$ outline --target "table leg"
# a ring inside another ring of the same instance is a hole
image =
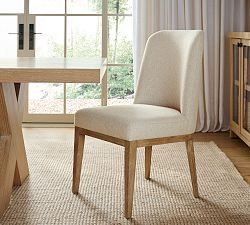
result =
[[[13,83],[0,83],[0,217],[8,206],[10,199],[13,185],[21,185],[29,174],[27,159],[25,151],[23,136],[22,131],[22,110],[23,102],[24,86],[16,83],[16,90]]]
[[[29,173],[28,166],[23,137],[22,128],[22,120],[23,116],[24,104],[25,98],[24,100],[25,91],[28,87],[28,84],[20,84],[15,83],[15,88],[18,107],[18,114],[17,112],[18,120],[18,125],[19,129],[17,130],[17,134],[18,148],[16,149],[17,157],[15,172],[14,181],[14,185],[21,186],[24,181],[27,177]]]
[[[101,83],[102,90],[101,103],[102,106],[107,106],[107,71],[106,71],[102,78]]]

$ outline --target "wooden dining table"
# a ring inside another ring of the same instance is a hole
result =
[[[25,180],[29,175],[29,171],[22,131],[22,120],[25,90],[29,82],[54,83],[101,83],[102,89],[102,105],[107,105],[107,78],[106,65],[107,63],[105,58],[94,58],[90,59],[82,58],[39,58],[17,57],[19,58],[0,59],[0,217],[8,207],[11,197],[13,186],[21,186]]]

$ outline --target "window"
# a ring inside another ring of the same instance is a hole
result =
[[[108,58],[108,105],[130,103],[133,101],[134,85],[132,66],[133,61],[132,56],[132,0],[57,0],[53,1],[47,0],[29,0],[29,15],[35,16],[36,29],[37,35],[36,34],[35,53],[36,57],[99,57],[103,56]],[[67,114],[72,114],[80,108],[97,106],[101,104],[100,96],[101,92],[100,85],[96,84],[30,84],[29,89],[27,121],[36,122],[39,115],[39,121],[45,121],[53,122],[53,115],[61,117],[64,122]]]
[[[108,63],[111,65],[108,70],[108,94],[109,98],[108,105],[116,104],[131,103],[133,98],[134,88],[134,84],[132,66],[133,61],[132,50],[132,29],[133,25],[132,18],[132,0],[124,0],[120,1],[114,0],[109,0],[108,3]]]

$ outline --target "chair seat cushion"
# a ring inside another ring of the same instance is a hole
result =
[[[122,105],[98,107],[82,109],[76,112],[75,117],[75,126],[111,136],[129,141],[165,137],[189,134],[191,133],[188,124],[187,119],[178,111],[174,109],[165,107],[142,104],[134,104],[130,105]]]

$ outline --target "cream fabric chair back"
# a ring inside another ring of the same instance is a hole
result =
[[[197,117],[198,107],[198,101],[201,84],[203,45],[203,35],[202,31],[192,30],[180,30],[170,31],[164,30],[151,35],[147,42],[141,66],[134,103],[137,104],[145,104],[163,106],[179,110],[189,121],[191,130],[194,131]]]

